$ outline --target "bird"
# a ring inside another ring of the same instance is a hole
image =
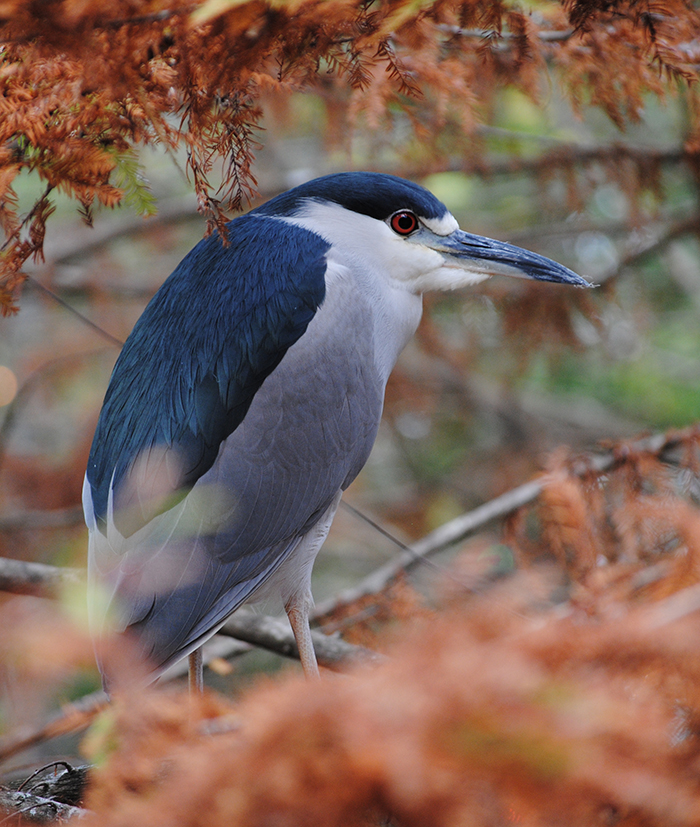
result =
[[[365,465],[378,432],[387,381],[399,355],[419,326],[424,291],[469,288],[497,274],[588,288],[588,281],[555,261],[510,244],[463,231],[445,205],[427,189],[412,181],[379,172],[340,172],[311,180],[283,193],[226,224],[226,239],[216,232],[197,243],[162,284],[137,321],[114,366],[98,420],[85,475],[83,502],[88,532],[89,607],[93,634],[98,641],[109,634],[127,635],[153,680],[179,659],[194,655],[242,603],[274,597],[283,601],[306,676],[319,675],[308,619],[312,608],[311,571],[344,492]],[[97,655],[104,682],[110,682],[109,668]]]

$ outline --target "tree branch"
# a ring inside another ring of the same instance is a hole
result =
[[[546,170],[552,170],[560,166],[569,167],[573,164],[587,164],[595,162],[614,162],[629,159],[639,163],[668,163],[675,164],[685,161],[692,161],[695,157],[693,152],[677,146],[661,147],[648,147],[617,144],[595,145],[591,146],[572,143],[559,143],[551,150],[535,157],[514,157],[495,160],[474,161],[464,158],[456,158],[445,166],[442,171],[462,172],[484,176],[507,175],[518,173],[536,173]],[[518,138],[517,134],[513,133],[512,138]]]
[[[235,638],[290,658],[298,659],[298,649],[290,627],[285,621],[268,616],[254,614],[250,612],[242,612],[232,615],[218,634],[230,635]],[[337,671],[353,663],[380,663],[384,658],[374,651],[345,642],[339,637],[331,637],[318,632],[311,632],[315,650],[320,665]]]
[[[547,482],[547,475],[543,474],[537,478],[521,485],[446,523],[370,574],[359,583],[317,606],[312,617],[318,622],[324,617],[366,596],[381,593],[402,573],[421,565],[432,556],[460,542],[492,522],[508,515],[537,499]],[[599,473],[608,470],[624,460],[624,456],[632,452],[648,452],[658,456],[679,445],[684,439],[700,430],[700,426],[696,425],[682,431],[651,436],[597,455],[583,456],[573,463],[573,473],[580,476],[590,472]]]
[[[97,691],[83,697],[65,706],[48,720],[38,727],[29,726],[14,730],[10,735],[0,741],[0,763],[17,754],[53,738],[87,728],[98,714],[109,705],[108,696],[102,691]],[[203,646],[203,662],[206,666],[214,659],[235,657],[250,650],[250,646],[238,640],[215,637]],[[187,658],[175,664],[158,679],[163,682],[169,682],[183,677],[187,674],[188,666]]]
[[[65,706],[57,713],[39,727],[26,726],[16,729],[0,741],[0,763],[13,756],[50,739],[86,728],[102,710],[106,708],[109,702],[105,693],[101,691],[89,694]]]
[[[0,531],[11,531],[41,529],[50,529],[74,526],[84,522],[83,509],[79,506],[44,510],[29,510],[0,515]]]
[[[61,586],[80,582],[83,576],[78,569],[54,566],[45,564],[5,558],[0,558],[0,591],[26,595],[41,596],[52,596]]]
[[[450,25],[441,25],[437,27],[446,33],[463,38],[485,40],[489,40],[505,49],[507,41],[518,39],[521,37],[508,31],[497,31],[485,29],[468,29]],[[574,28],[562,30],[542,30],[534,33],[534,37],[544,43],[559,42],[566,42],[577,32]]]

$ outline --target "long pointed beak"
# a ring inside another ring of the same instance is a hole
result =
[[[499,274],[543,281],[563,283],[583,287],[590,287],[594,286],[576,273],[555,261],[535,253],[505,242],[468,233],[458,229],[446,236],[440,236],[428,230],[423,229],[411,238],[443,254],[446,260],[446,264],[453,263],[456,267],[485,276]]]

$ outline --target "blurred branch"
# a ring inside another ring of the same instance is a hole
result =
[[[0,532],[9,531],[62,528],[78,525],[84,521],[83,509],[79,506],[48,510],[30,510],[0,515]]]
[[[700,230],[700,215],[696,214],[668,226],[655,238],[629,252],[609,274],[601,277],[602,282],[607,282],[619,276],[623,270],[633,266],[647,257],[661,251],[674,240],[689,234],[698,234]]]
[[[0,762],[37,745],[56,737],[87,728],[98,714],[109,706],[109,699],[104,691],[96,691],[66,705],[46,722],[38,727],[24,727],[14,731],[10,736],[0,740]],[[213,659],[234,657],[250,649],[248,645],[237,640],[220,638],[215,638],[203,646],[203,662],[206,667]],[[184,659],[175,664],[158,679],[163,682],[169,682],[184,677],[188,672],[188,659]]]
[[[81,230],[73,230],[68,234],[55,234],[46,239],[44,250],[45,261],[42,265],[27,269],[31,272],[45,272],[58,265],[66,263],[76,257],[94,253],[113,241],[126,237],[147,233],[159,227],[199,218],[194,197],[189,195],[181,198],[174,198],[166,201],[159,206],[157,215],[146,217],[139,217],[122,220],[107,220],[92,227],[85,227]]]
[[[353,587],[345,590],[316,607],[313,616],[316,621],[344,606],[349,605],[366,596],[380,593],[402,573],[422,564],[433,555],[449,548],[496,520],[505,517],[537,499],[547,483],[547,475],[543,474],[537,478],[521,485],[446,523],[376,570]],[[572,473],[579,476],[589,473],[599,473],[611,469],[632,453],[644,452],[659,456],[668,452],[679,445],[686,439],[700,431],[700,424],[690,428],[665,434],[658,434],[629,443],[622,443],[611,450],[601,454],[581,456],[572,463]]]
[[[695,584],[671,595],[651,608],[648,617],[649,627],[654,630],[675,622],[695,612],[700,610],[700,584]]]
[[[289,658],[298,659],[298,649],[293,635],[287,622],[271,617],[244,612],[233,614],[219,632],[247,642],[255,646],[269,650]],[[344,668],[353,663],[378,663],[384,658],[375,652],[360,646],[350,644],[337,637],[331,637],[318,632],[311,632],[319,664],[330,669]]]
[[[493,30],[479,29],[467,29],[456,26],[443,25],[439,25],[438,28],[446,33],[465,38],[470,38],[490,40],[495,42],[521,39],[521,35],[517,35],[507,31],[498,32]],[[573,28],[564,30],[545,30],[534,33],[534,36],[542,42],[565,42],[575,34],[575,30]]]
[[[0,558],[0,591],[21,594],[39,596],[50,596],[63,585],[80,582],[83,576],[78,569],[54,566],[45,564],[5,558]]]
[[[601,404],[583,395],[565,399],[543,392],[514,391],[505,398],[501,386],[486,377],[475,372],[465,380],[454,371],[451,379],[455,385],[461,378],[464,385],[463,395],[467,395],[472,404],[492,415],[504,419],[517,417],[517,426],[529,435],[536,428],[546,428],[549,433],[556,433],[556,438],[568,444],[575,442],[581,447],[589,445],[600,439],[621,439],[631,433],[638,433],[644,429],[640,422],[625,418]]]
[[[509,31],[501,31],[482,29],[463,28],[458,26],[443,24],[439,24],[437,28],[448,35],[466,40],[479,40],[481,45],[486,45],[488,49],[495,53],[506,53],[513,50],[515,44],[525,41],[531,45],[533,40],[538,41],[542,44],[555,43],[564,43],[577,33],[574,29],[537,31],[524,37]]]
[[[594,162],[620,162],[629,158],[639,164],[677,163],[695,160],[696,153],[679,146],[659,147],[650,147],[616,144],[618,143],[591,146],[568,143],[560,143],[550,151],[536,157],[511,157],[494,160],[471,160],[465,157],[456,158],[447,165],[443,171],[459,172],[489,176],[527,172],[532,173],[551,171],[558,166],[570,168],[572,164],[586,164]],[[518,133],[511,133],[514,139],[518,137]]]
[[[9,736],[0,740],[0,763],[21,752],[53,738],[86,728],[102,710],[106,708],[109,702],[106,694],[101,691],[89,694],[78,700],[66,705],[47,722],[36,728],[28,726],[17,729]]]

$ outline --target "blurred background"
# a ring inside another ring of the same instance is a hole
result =
[[[324,94],[311,91],[265,100],[253,170],[262,200],[318,175],[345,169],[372,169],[404,175],[421,183],[443,200],[465,230],[509,241],[555,258],[600,286],[584,292],[496,277],[473,290],[425,296],[425,315],[415,340],[407,347],[389,383],[384,420],[370,461],[345,496],[346,501],[404,543],[420,538],[443,523],[531,478],[562,445],[572,452],[696,422],[700,408],[700,257],[697,171],[683,145],[694,121],[685,94],[644,97],[636,122],[615,123],[602,111],[584,105],[575,113],[544,66],[540,80],[540,104],[511,86],[494,93],[491,112],[467,139],[446,127],[440,157],[426,155],[405,112],[394,112],[389,130],[369,130],[365,120],[344,135]],[[45,241],[45,263],[30,265],[18,315],[0,319],[0,556],[84,568],[87,539],[80,508],[81,483],[99,409],[119,347],[155,290],[207,229],[185,171],[186,155],[150,147],[133,156],[133,167],[123,172],[129,201],[123,210],[96,210],[92,229],[85,225],[72,202],[58,194]],[[349,510],[340,510],[314,570],[314,593],[318,602],[355,582],[397,553],[397,544]],[[211,685],[235,695],[259,671],[289,667],[275,656],[255,651],[240,659],[232,674],[208,676]],[[465,544],[475,566],[513,568],[513,553],[496,527]],[[48,692],[51,708],[100,688],[96,670],[87,661]],[[16,183],[21,212],[30,209],[44,185],[25,176]],[[18,723],[11,688],[7,686],[0,727]],[[70,614],[84,619],[83,593],[72,591],[63,598]],[[419,584],[430,602],[433,585],[430,577]],[[18,599],[1,593],[0,604]]]

